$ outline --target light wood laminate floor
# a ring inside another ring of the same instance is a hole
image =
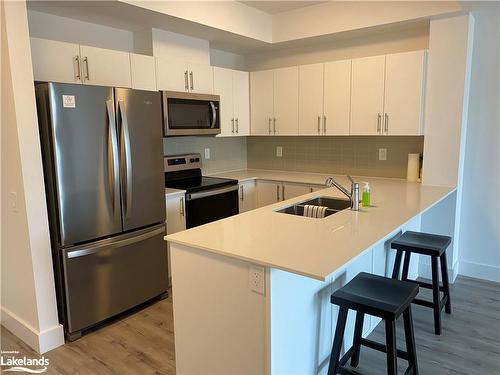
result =
[[[440,337],[433,334],[432,311],[423,307],[413,305],[413,316],[420,374],[427,375],[461,374],[466,375],[493,375],[500,374],[500,284],[460,277],[452,287],[452,315],[443,314],[443,333]],[[69,343],[46,354],[50,361],[49,374],[175,374],[174,340],[172,310],[172,300],[169,298],[151,305],[123,319],[84,336],[79,340]],[[386,374],[385,355],[367,348],[363,348],[357,370],[364,374]],[[17,350],[23,355],[37,357],[36,353],[2,327],[1,350]],[[385,337],[383,328],[380,324],[369,338],[383,342]],[[404,349],[404,332],[401,322],[398,322],[397,331],[398,347]],[[403,375],[406,362],[399,360],[399,373]]]

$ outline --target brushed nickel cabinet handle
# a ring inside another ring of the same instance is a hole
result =
[[[232,128],[232,132],[234,135],[235,131],[235,122],[234,118],[231,119]]]
[[[321,116],[318,116],[317,129],[318,135],[320,134],[321,128],[321,124],[320,126],[321,120]]]
[[[277,132],[276,127],[276,118],[273,118],[273,126],[274,134],[278,133]]]
[[[327,126],[327,118],[325,114],[323,117],[323,132],[326,136]]]
[[[74,59],[74,61],[76,64],[76,66],[75,79],[79,81],[81,80],[81,75],[80,70],[81,72],[80,63],[80,58],[77,54]]]
[[[380,113],[378,113],[377,120],[377,133],[380,134],[381,130],[381,117],[382,117]]]
[[[235,119],[236,125],[236,132],[238,135],[239,131],[239,119],[237,118]]]
[[[85,79],[90,80],[89,70],[88,59],[89,58],[85,57],[84,56],[83,61],[85,64],[86,69],[84,70],[86,70],[85,75]]]
[[[188,77],[188,73],[187,69],[184,73],[184,74],[185,90],[187,91],[189,90]]]
[[[243,201],[244,201],[244,188],[242,184],[240,187],[240,192],[241,192],[240,196],[240,200]]]
[[[276,185],[277,199],[278,203],[280,200],[280,198],[279,185]]]
[[[285,185],[282,185],[282,200],[285,200]]]
[[[388,134],[388,130],[389,116],[386,112],[385,114],[384,123],[384,131],[387,135]]]
[[[192,71],[189,73],[190,77],[190,86],[191,90],[194,90],[194,76]]]
[[[180,197],[180,215],[183,216],[184,216],[184,201],[183,197]]]
[[[271,123],[272,119],[270,118],[269,117],[268,128],[268,133],[271,134]]]

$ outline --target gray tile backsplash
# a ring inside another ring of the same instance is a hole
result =
[[[334,137],[297,137],[248,137],[247,142],[247,168],[269,169],[355,175],[368,176],[402,178],[406,178],[407,161],[408,153],[423,153],[423,136],[356,136]],[[379,148],[387,148],[387,160],[383,161],[378,160]],[[276,146],[283,146],[283,157],[276,157]]]
[[[208,136],[204,137],[176,137],[164,138],[163,143],[164,155],[170,155],[194,152],[200,153],[202,157],[203,167],[203,173],[208,174],[232,170],[245,169],[247,166],[247,139],[244,137],[213,137]],[[204,148],[210,148],[210,159],[205,159]]]
[[[203,165],[203,172],[207,174],[247,168],[268,169],[368,176],[381,177],[405,178],[406,174],[408,153],[423,153],[424,136],[370,136],[316,137],[289,136],[291,137],[173,137],[164,139],[164,154],[168,155],[193,152],[197,152],[202,155]],[[379,148],[387,148],[387,160],[383,161],[378,160]],[[276,146],[283,146],[283,157],[276,157]],[[209,160],[204,159],[204,148],[210,148],[211,156]]]

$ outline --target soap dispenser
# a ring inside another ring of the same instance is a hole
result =
[[[365,207],[369,207],[370,205],[370,193],[371,195],[369,183],[364,181],[364,186],[362,196],[362,206]]]

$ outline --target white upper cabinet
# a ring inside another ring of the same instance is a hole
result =
[[[161,59],[157,58],[157,85],[159,90],[180,91],[209,94],[213,94],[213,68],[207,65],[187,63],[183,61]]]
[[[31,38],[31,51],[34,77],[35,81],[59,82],[66,83],[81,83],[81,65],[79,48],[79,44],[68,43],[36,38]]]
[[[351,96],[351,60],[344,60],[331,62],[324,64],[324,84],[323,109],[324,113],[323,122],[323,134],[328,135],[349,135],[349,131]]]
[[[80,51],[82,70],[82,79],[84,84],[95,85],[123,87],[131,87],[130,53],[80,45]]]
[[[157,67],[156,71],[157,77],[157,84],[158,90],[177,91],[189,91],[189,71],[186,63],[182,61],[168,60],[157,58]]]
[[[273,128],[273,133],[276,135],[298,135],[298,111],[299,97],[299,75],[298,66],[278,69],[274,70],[274,105]]]
[[[385,56],[375,56],[373,57],[361,58],[352,60],[351,112],[350,121],[350,135],[375,135],[382,134],[382,122],[384,102],[384,86]]]
[[[409,52],[386,55],[385,96],[383,127],[384,134],[391,135],[418,135],[422,134],[422,116],[423,82],[425,62],[425,51],[415,51]]]
[[[233,75],[231,70],[222,68],[214,67],[214,93],[220,96],[220,117],[221,135],[226,136],[235,135],[234,107],[233,96]]]
[[[156,82],[155,65],[155,61],[154,57],[145,55],[131,53],[130,56],[131,69],[132,83],[132,88],[136,89],[153,91],[157,91]]]
[[[309,65],[304,65],[299,67],[299,135],[319,135],[323,134],[323,94],[324,72],[324,64],[313,64]]]
[[[250,103],[249,80],[249,73],[242,71],[233,71],[233,97],[234,113],[236,129],[236,134],[242,136],[246,136],[250,134]]]
[[[208,65],[188,63],[189,77],[189,91],[195,93],[213,94],[213,67]]]
[[[220,96],[221,136],[242,136],[249,135],[249,78],[247,72],[238,71],[215,67],[214,70],[214,93]]]
[[[273,94],[274,89],[273,85],[274,79],[274,73],[272,70],[250,72],[250,107],[251,113],[250,117],[251,123],[251,135],[269,135],[273,134],[273,130],[272,123],[274,115]]]

